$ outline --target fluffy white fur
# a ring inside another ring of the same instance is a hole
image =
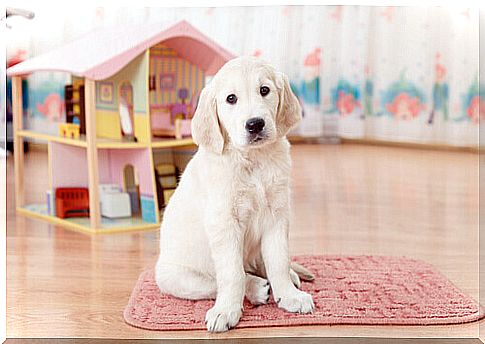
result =
[[[290,205],[290,146],[285,136],[301,119],[301,109],[297,99],[291,91],[287,77],[260,59],[245,57],[232,60],[222,67],[202,92],[192,123],[193,140],[199,145],[198,151],[188,165],[164,213],[160,236],[160,254],[156,267],[156,281],[161,291],[181,298],[194,299],[216,298],[215,304],[206,314],[207,330],[214,332],[226,331],[237,324],[241,316],[244,295],[253,304],[268,303],[270,287],[279,307],[291,312],[310,313],[315,306],[310,295],[298,289],[300,282],[297,273],[311,279],[311,275],[302,266],[291,268],[288,251],[288,237]],[[264,118],[265,124],[263,131],[257,135],[249,134],[245,126],[247,120],[255,117]],[[237,96],[237,104],[230,104],[225,100],[230,93]],[[260,93],[260,86],[269,86],[270,93],[264,97]]]

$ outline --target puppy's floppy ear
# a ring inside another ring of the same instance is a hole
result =
[[[279,79],[277,83],[279,90],[279,98],[278,111],[276,117],[276,123],[278,136],[281,137],[285,136],[288,132],[300,122],[302,118],[302,112],[301,107],[297,98],[292,91],[289,82],[288,77],[282,73],[278,73],[277,78]]]
[[[197,145],[202,146],[218,154],[222,153],[224,145],[224,139],[221,130],[217,114],[216,100],[211,86],[207,85],[201,92],[195,113],[191,123],[191,128],[193,140]]]

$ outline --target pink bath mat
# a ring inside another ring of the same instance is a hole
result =
[[[483,317],[484,312],[474,300],[464,294],[447,279],[424,262],[398,257],[372,256],[299,256],[292,259],[315,273],[315,282],[302,282],[302,290],[312,294],[316,308],[313,314],[292,314],[278,308],[272,299],[268,305],[253,306],[245,299],[243,316],[236,328],[274,326],[359,324],[368,325],[422,325],[455,324],[476,321]],[[140,328],[152,330],[188,330],[205,329],[204,321],[206,311],[214,304],[213,300],[189,301],[161,294],[155,282],[153,269],[141,273],[124,312],[125,321],[129,324]]]

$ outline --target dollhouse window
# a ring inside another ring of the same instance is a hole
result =
[[[175,75],[172,73],[166,73],[164,74],[160,74],[160,89],[163,90],[167,91],[171,91],[175,89]]]

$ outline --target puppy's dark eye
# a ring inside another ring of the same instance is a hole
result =
[[[232,105],[236,103],[237,102],[237,98],[236,95],[232,94],[231,94],[229,95],[228,95],[226,99],[227,103],[232,104]]]
[[[270,90],[269,87],[265,86],[261,86],[260,89],[260,93],[262,97],[263,95],[263,97],[269,94]]]

